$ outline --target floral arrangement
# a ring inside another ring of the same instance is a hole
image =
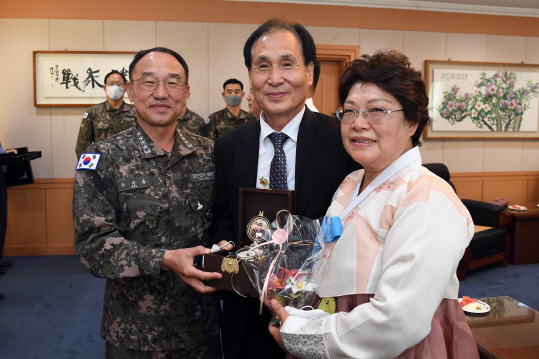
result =
[[[299,309],[313,305],[316,298],[315,288],[317,287],[311,280],[311,275],[316,261],[320,260],[324,241],[322,240],[325,230],[321,229],[320,222],[316,220],[289,215],[283,220],[273,222],[270,229],[270,240],[247,249],[248,254],[242,262],[245,269],[254,286],[259,290],[261,301],[261,308],[265,304],[271,309],[270,303],[271,299],[277,299],[283,304]]]

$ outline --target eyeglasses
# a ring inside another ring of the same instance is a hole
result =
[[[147,76],[132,81],[138,81],[140,88],[146,91],[151,91],[155,90],[158,86],[159,82],[163,82],[165,89],[171,92],[177,92],[181,91],[186,83],[177,78],[171,77],[161,81],[153,77]]]
[[[397,110],[389,110],[379,107],[375,107],[364,110],[357,110],[350,108],[345,108],[341,105],[334,113],[339,120],[343,122],[354,122],[359,115],[361,113],[366,121],[373,123],[377,123],[381,121],[386,115],[394,112],[403,111],[403,109]]]

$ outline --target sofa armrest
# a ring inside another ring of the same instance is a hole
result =
[[[487,226],[497,228],[499,227],[499,214],[504,211],[504,208],[500,206],[491,203],[473,200],[462,199],[462,201],[465,206],[469,211],[473,221],[475,225]]]

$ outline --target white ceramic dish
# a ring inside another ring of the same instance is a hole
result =
[[[516,205],[512,205],[507,207],[510,209],[516,211],[526,211],[527,209],[527,207]]]
[[[476,306],[481,307],[481,309],[473,308],[468,308],[462,307],[462,308],[465,312],[472,313],[486,313],[490,311],[490,306],[484,302],[479,300],[476,300],[476,303],[471,303],[474,304],[479,304]],[[459,298],[459,304],[462,300],[462,298]]]

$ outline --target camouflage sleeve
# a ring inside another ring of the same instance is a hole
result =
[[[206,130],[207,138],[212,139],[210,140],[215,141],[217,139],[217,135],[215,125],[215,119],[214,119],[211,114],[208,119],[209,120],[207,124],[206,125]]]
[[[200,136],[208,138],[207,126],[204,119],[200,116],[197,113],[196,115],[198,123],[199,121],[200,127],[200,131],[199,129],[200,135]]]
[[[162,260],[166,250],[143,245],[135,241],[123,237],[120,233],[120,227],[128,224],[118,216],[119,207],[116,184],[111,169],[110,156],[106,153],[102,153],[101,160],[96,171],[88,170],[80,170],[76,171],[73,196],[73,217],[75,224],[75,253],[81,261],[94,276],[104,278],[113,279],[142,276],[164,279],[169,273],[160,270]],[[92,145],[89,150],[96,153],[102,152]]]
[[[247,112],[246,116],[249,122],[256,122],[257,120],[257,118],[253,115],[252,114]]]
[[[81,155],[88,146],[94,142],[93,125],[94,113],[90,109],[84,114],[87,114],[85,118],[83,114],[83,116],[77,140],[75,151],[76,151],[77,159],[79,159]]]

